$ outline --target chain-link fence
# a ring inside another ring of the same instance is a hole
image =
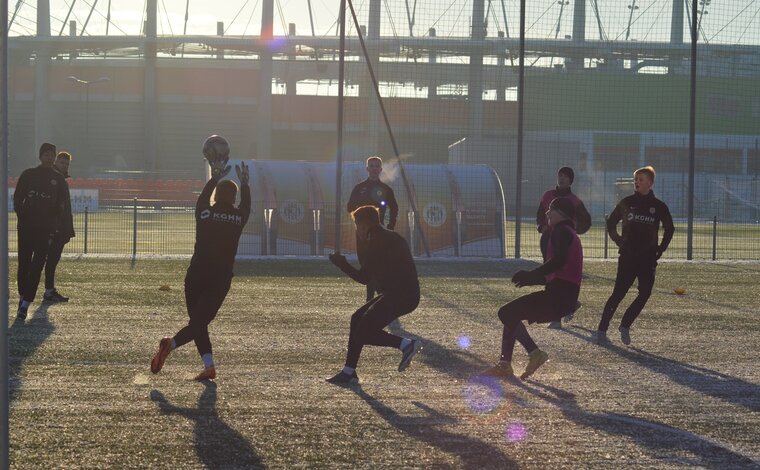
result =
[[[55,60],[45,62],[41,41],[10,40],[14,54],[10,67],[11,174],[36,163],[35,136],[40,127],[62,148],[74,149],[73,167],[99,191],[116,191],[120,180],[144,177],[146,192],[122,190],[121,198],[158,199],[169,192],[180,198],[203,183],[199,145],[211,132],[227,136],[235,158],[253,159],[254,210],[240,252],[254,255],[321,254],[334,248],[339,237],[343,251],[353,250],[352,226],[345,208],[352,187],[365,178],[364,159],[379,154],[386,162],[381,179],[392,187],[400,206],[397,227],[420,256],[539,256],[535,216],[543,192],[555,187],[558,168],[568,166],[576,170],[572,190],[583,200],[595,223],[582,239],[587,257],[616,256],[604,234],[604,218],[632,188],[627,183],[634,169],[652,164],[657,172],[654,193],[668,205],[677,225],[667,258],[760,259],[760,5],[748,1],[602,0],[366,0],[347,3],[345,48],[340,48],[338,1],[309,16],[330,15],[329,22],[311,22],[311,28],[287,24],[289,8],[280,9],[272,38],[189,37],[140,29],[141,40],[155,45],[155,58],[115,40],[87,47],[88,36],[56,45]],[[71,252],[87,253],[190,254],[193,236],[192,213],[144,202],[133,208],[104,208],[74,217],[79,236],[66,248]],[[227,20],[230,31],[242,10],[249,19],[263,14],[261,8],[241,1]],[[159,180],[182,177],[196,181],[170,189]],[[343,141],[338,145],[335,128],[339,109],[343,111]],[[339,195],[335,163],[339,154],[344,162]],[[345,71],[340,89],[339,57],[345,54]],[[178,17],[165,10],[158,25]],[[69,26],[53,18],[54,27],[62,32]],[[63,2],[52,10],[68,11]]]

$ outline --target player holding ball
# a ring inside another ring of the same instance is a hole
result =
[[[230,148],[228,143],[222,136],[212,135],[204,142],[203,153],[211,168],[212,176],[203,189],[198,199],[195,212],[196,226],[196,239],[194,251],[185,279],[185,296],[189,320],[188,324],[173,337],[165,337],[160,340],[158,349],[151,362],[151,373],[158,373],[172,350],[194,340],[205,369],[194,378],[198,381],[214,379],[216,374],[208,328],[222,304],[230,288],[233,275],[233,267],[241,233],[248,220],[251,206],[251,199],[249,185],[249,168],[242,162],[236,169],[240,187],[241,201],[238,207],[234,206],[238,188],[234,181],[222,180],[232,168],[228,164]],[[210,198],[215,190],[215,203],[211,205]]]

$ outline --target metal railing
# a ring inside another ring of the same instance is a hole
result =
[[[134,200],[132,207],[102,207],[94,211],[86,210],[74,214],[74,226],[76,235],[66,247],[65,254],[106,254],[138,257],[142,255],[191,255],[194,249],[195,233],[194,209],[187,207],[157,209]],[[695,259],[708,260],[760,260],[760,223],[745,223],[721,222],[716,216],[711,219],[699,219],[694,222],[693,254]],[[260,255],[315,255],[314,249],[289,248],[288,240],[273,227],[271,210],[260,214],[252,213],[246,231],[249,235],[253,224],[259,224],[259,232],[254,236],[241,239],[241,246],[246,245],[241,253]],[[581,236],[585,258],[613,258],[617,256],[617,247],[607,237],[604,218],[596,217],[589,232]],[[533,228],[533,220],[525,218],[521,221],[524,228],[521,239],[521,253],[524,258],[540,258],[539,232]],[[675,221],[676,231],[664,259],[686,259],[686,221],[679,219]],[[331,248],[325,247],[326,235],[323,225],[308,226],[309,233],[299,238],[317,240],[317,253],[327,253]],[[512,253],[515,239],[515,220],[507,218],[504,241],[506,254]],[[9,212],[9,245],[11,254],[17,250],[16,215]],[[281,249],[272,250],[272,242],[280,244]],[[410,233],[402,233],[410,239]],[[456,250],[454,257],[462,252]]]

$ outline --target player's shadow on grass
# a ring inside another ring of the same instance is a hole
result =
[[[654,372],[667,376],[672,381],[705,395],[711,396],[748,409],[755,412],[760,412],[760,385],[706,368],[697,366],[656,355],[634,347],[621,347],[610,343],[602,347]],[[579,338],[589,341],[592,330],[575,325],[570,329],[565,327],[564,331]],[[580,330],[586,332],[587,336],[573,330]]]
[[[35,311],[31,312],[26,321],[16,318],[10,327],[8,332],[10,377],[9,384],[9,396],[11,400],[16,399],[22,387],[21,372],[25,363],[54,332],[55,326],[49,321],[48,312],[50,304],[42,303]]]
[[[266,469],[266,466],[250,442],[239,433],[228,425],[220,418],[216,409],[217,396],[216,383],[209,381],[203,381],[205,388],[199,399],[197,408],[183,408],[171,404],[159,390],[152,390],[150,396],[153,401],[157,403],[162,413],[167,414],[176,414],[194,421],[194,438],[197,455],[205,468],[214,469],[235,468]]]
[[[403,416],[365,391],[359,386],[355,386],[350,388],[386,422],[415,440],[419,441],[459,457],[461,463],[457,467],[468,469],[498,468],[502,469],[519,468],[518,464],[496,446],[482,440],[463,434],[457,434],[440,428],[440,426],[452,426],[458,424],[459,420],[435,410],[427,405],[416,401],[412,403],[425,412],[426,416]]]
[[[610,435],[624,436],[641,446],[657,451],[656,457],[664,459],[663,464],[675,464],[714,469],[735,468],[756,468],[759,463],[749,457],[736,452],[708,438],[665,424],[622,414],[603,411],[598,412],[586,410],[580,407],[576,400],[575,395],[563,390],[531,380],[527,382],[515,382],[518,386],[532,395],[557,407],[569,421],[581,426],[598,430]],[[687,450],[691,457],[673,457],[673,449]],[[600,448],[605,454],[610,449]]]
[[[471,376],[474,371],[478,371],[486,368],[491,365],[482,360],[480,357],[466,350],[458,350],[449,348],[430,339],[424,338],[406,331],[401,324],[391,323],[388,327],[388,331],[395,335],[407,338],[419,338],[422,342],[422,349],[421,353],[415,356],[415,360],[423,363],[443,373],[455,378],[466,378]]]

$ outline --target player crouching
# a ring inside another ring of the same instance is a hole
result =
[[[419,302],[420,294],[417,272],[408,244],[400,235],[383,227],[380,222],[378,209],[373,206],[362,206],[352,212],[358,238],[367,244],[367,251],[358,270],[348,263],[345,257],[339,253],[334,253],[329,256],[330,261],[355,281],[365,285],[374,280],[380,293],[357,310],[351,317],[347,356],[344,368],[336,375],[326,380],[330,383],[342,386],[358,383],[359,380],[355,370],[364,345],[372,345],[398,348],[403,353],[398,369],[400,373],[409,366],[413,357],[421,348],[421,341],[400,337],[386,332],[383,328],[398,318],[415,310]]]
[[[229,158],[229,145],[223,137],[214,135],[207,139],[203,147],[203,152],[211,167],[212,175],[199,196],[195,209],[196,229],[196,239],[194,252],[185,279],[185,294],[189,323],[173,337],[165,337],[159,341],[159,348],[151,362],[151,371],[155,374],[161,370],[167,357],[172,350],[194,340],[205,369],[194,379],[198,381],[216,378],[216,374],[208,328],[222,304],[230,288],[233,275],[233,266],[241,233],[249,218],[251,204],[248,167],[242,163],[235,167],[240,185],[241,201],[238,207],[234,206],[238,188],[232,180],[220,180],[229,173],[231,167],[227,165]],[[215,189],[215,203],[211,206],[210,197]]]
[[[565,198],[556,198],[551,203],[546,213],[548,222],[552,226],[551,236],[547,250],[547,262],[532,271],[518,271],[511,280],[518,287],[545,284],[545,289],[522,296],[508,303],[500,308],[498,315],[503,324],[502,348],[500,362],[495,366],[485,371],[483,374],[507,379],[515,375],[511,364],[515,340],[519,341],[529,354],[529,361],[521,379],[526,379],[548,360],[548,354],[540,350],[529,334],[522,320],[526,320],[530,323],[545,323],[559,320],[576,305],[580,289],[583,263],[583,254],[580,240],[574,229],[574,207],[570,200]]]

